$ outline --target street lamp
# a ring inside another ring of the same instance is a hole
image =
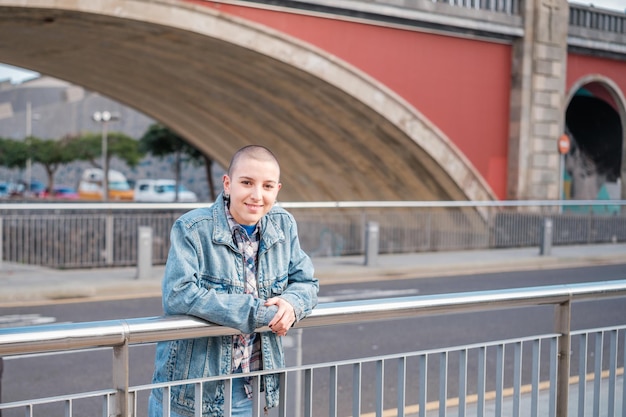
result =
[[[102,124],[102,145],[101,143],[102,157],[103,183],[102,200],[107,202],[108,196],[108,173],[109,171],[107,154],[108,152],[107,134],[107,130],[108,122],[116,120],[119,120],[119,116],[108,111],[96,111],[93,115],[93,120],[97,122]]]

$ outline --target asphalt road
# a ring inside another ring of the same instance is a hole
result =
[[[302,363],[309,364],[384,355],[485,341],[548,333],[552,331],[552,306],[508,309],[495,312],[443,315],[364,324],[307,329],[302,332]],[[320,302],[336,301],[485,290],[610,280],[626,278],[626,265],[615,265],[582,268],[502,273],[450,277],[426,278],[327,286],[320,289]],[[46,354],[5,358],[1,398],[5,402],[109,388],[111,379],[111,350],[99,350],[50,355]],[[57,322],[82,322],[161,315],[160,298],[141,299],[84,303],[61,303],[52,305],[8,308],[0,308],[0,316],[33,314],[53,319]],[[574,304],[572,326],[575,329],[623,324],[626,316],[626,300],[620,299],[597,302],[585,302]],[[154,344],[131,348],[131,386],[150,382],[154,352]],[[328,415],[328,373],[316,371],[314,375],[315,416]],[[368,365],[363,368],[362,384],[365,393],[373,393],[375,388],[374,368]],[[395,373],[390,369],[387,376],[390,380],[385,392],[385,407],[395,407]],[[86,401],[73,404],[75,415],[90,415],[93,401]],[[347,392],[339,391],[345,399],[340,406],[339,416],[350,415],[350,390],[346,388]],[[343,369],[339,376],[340,388],[348,386],[351,375],[350,369]],[[364,395],[362,408],[364,412],[373,410],[374,395]],[[288,365],[295,365],[295,346],[287,349]],[[60,405],[58,409],[42,409],[40,415],[63,414]],[[3,417],[18,416],[24,413],[4,411]],[[296,343],[296,338],[292,336],[284,342],[291,347]],[[449,392],[453,393],[456,387],[452,383]],[[436,395],[436,389],[430,389],[431,394]]]

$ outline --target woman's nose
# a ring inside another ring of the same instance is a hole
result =
[[[261,187],[253,187],[252,192],[252,198],[257,199],[257,200],[260,199],[262,195],[262,191]]]

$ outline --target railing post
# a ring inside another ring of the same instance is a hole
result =
[[[152,228],[147,226],[138,226],[137,267],[137,279],[149,278],[151,276],[151,272],[153,261],[152,255],[153,237]]]
[[[546,217],[542,220],[540,242],[540,255],[550,255],[552,246],[553,234],[553,222],[551,218]]]
[[[113,387],[117,392],[111,405],[112,409],[109,413],[109,416],[122,417],[134,417],[132,411],[135,407],[130,407],[129,382],[129,344],[130,330],[128,325],[124,320],[124,344],[113,347],[113,362],[112,371]]]
[[[113,233],[114,228],[113,225],[113,217],[110,213],[106,216],[105,229],[106,227],[105,234],[105,261],[107,265],[113,265],[113,248],[114,244]]]
[[[111,403],[112,409],[109,415],[120,417],[132,417],[131,408],[129,408],[130,399],[129,390],[129,348],[128,343],[121,346],[117,346],[113,348],[113,386],[117,391],[117,392],[114,398],[114,404]]]
[[[565,302],[555,306],[555,331],[560,334],[558,347],[557,384],[556,417],[567,417],[568,413],[569,389],[570,363],[571,359],[571,300]],[[581,380],[584,384],[584,375],[582,375]]]
[[[365,266],[373,266],[377,264],[377,259],[379,248],[379,224],[376,222],[368,222],[366,225],[365,258]]]

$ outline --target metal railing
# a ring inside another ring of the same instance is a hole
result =
[[[571,384],[577,385],[579,411],[585,408],[587,382],[593,382],[594,408],[607,407],[612,411],[626,395],[626,390],[618,391],[616,381],[624,363],[625,326],[571,332],[571,309],[574,302],[626,296],[626,279],[593,283],[536,287],[322,304],[315,309],[311,316],[295,325],[297,329],[358,323],[442,314],[498,310],[510,308],[555,305],[553,319],[554,333],[542,335],[338,362],[296,366],[281,370],[281,398],[287,398],[294,386],[302,396],[300,407],[305,416],[336,415],[341,401],[338,394],[341,370],[348,368],[351,377],[346,385],[352,388],[348,406],[354,416],[360,415],[365,388],[363,382],[365,366],[373,366],[375,415],[383,416],[384,400],[394,391],[398,417],[414,412],[424,417],[429,409],[437,409],[440,416],[446,416],[446,410],[454,405],[462,416],[471,401],[479,411],[485,407],[487,389],[494,388],[496,415],[518,416],[522,405],[534,415],[567,416]],[[0,404],[0,410],[20,410],[23,415],[32,416],[35,409],[50,403],[64,403],[66,417],[73,417],[73,403],[79,399],[100,398],[100,410],[89,415],[118,416],[136,416],[141,406],[138,399],[157,386],[166,390],[177,384],[194,385],[199,396],[203,382],[219,378],[180,381],[155,385],[129,386],[129,346],[157,341],[237,334],[235,330],[214,325],[189,317],[152,317],[91,323],[61,324],[0,330],[0,356],[106,347],[113,350],[113,380],[110,389]],[[313,387],[314,372],[326,372],[330,380],[325,410],[319,410]],[[467,387],[469,361],[477,366],[477,384],[473,395]],[[609,401],[600,401],[603,372],[608,374]],[[436,379],[435,400],[429,402],[429,383]],[[522,384],[527,379],[531,398],[525,402]],[[504,368],[513,369],[512,382],[506,385]],[[284,400],[277,414],[282,417],[289,415]],[[396,370],[395,384],[389,380],[390,363]],[[545,384],[548,399],[540,404],[539,396]],[[511,395],[511,409],[504,410],[504,397]],[[417,375],[415,386],[409,386],[408,374]],[[303,373],[303,386],[290,382]],[[265,371],[252,373],[258,390],[258,379]],[[593,358],[593,373],[587,374],[589,358]],[[232,376],[221,376],[229,390]],[[608,364],[602,360],[604,350],[609,352]],[[255,402],[255,415],[260,416],[261,407]],[[530,370],[531,374],[525,379],[522,370]],[[452,405],[450,395],[456,395],[457,401]],[[449,372],[453,362],[458,372]],[[487,377],[488,373],[496,377],[493,382]],[[572,362],[572,355],[578,355],[578,361]],[[521,354],[530,351],[530,359]],[[407,396],[408,391],[419,395]],[[164,404],[169,407],[167,395]]]
[[[626,226],[625,201],[566,201],[422,202],[347,202],[281,203],[297,219],[302,248],[313,257],[328,256],[361,255],[365,252],[367,223],[374,222],[379,225],[378,249],[382,254],[537,246],[541,243],[543,221],[549,217],[553,223],[552,241],[553,245],[626,242]],[[152,262],[157,265],[165,263],[169,247],[169,231],[175,219],[183,213],[202,204],[47,204],[0,204],[0,260],[59,268],[75,268],[138,265],[139,228],[148,227],[152,230]]]

